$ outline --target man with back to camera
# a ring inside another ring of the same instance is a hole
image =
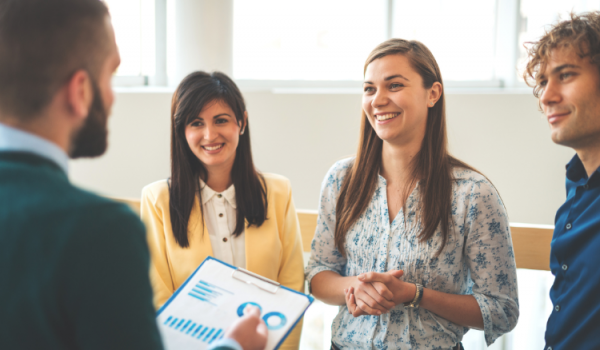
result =
[[[576,154],[566,167],[566,180],[567,200],[556,213],[554,234],[551,246],[551,257],[550,268],[556,279],[549,293],[553,304],[553,310],[548,320],[545,337],[547,350],[580,349],[600,349],[600,248],[600,13],[594,12],[579,16],[572,14],[569,20],[560,22],[529,48],[529,60],[525,74],[526,81],[534,79],[534,93],[537,97],[550,126],[551,137],[554,142],[574,149]]]
[[[114,98],[111,86],[111,78],[120,61],[107,8],[99,0],[0,0],[0,349],[163,349],[156,324],[149,279],[149,257],[144,228],[137,216],[125,206],[76,188],[70,184],[67,175],[68,158],[101,156],[107,145],[107,120]],[[263,349],[266,343],[267,330],[256,308],[232,326],[223,340],[212,347],[216,349]]]

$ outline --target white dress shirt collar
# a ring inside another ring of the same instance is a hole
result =
[[[57,164],[65,173],[68,173],[68,165],[69,157],[62,149],[55,144],[45,139],[25,131],[5,125],[0,122],[0,151],[29,152],[50,160]]]
[[[237,209],[236,205],[236,201],[235,188],[233,184],[228,187],[225,191],[219,193],[210,188],[209,186],[200,179],[200,185],[202,202],[203,206],[215,196],[219,196],[220,195],[225,198],[227,202],[231,205],[233,209]]]

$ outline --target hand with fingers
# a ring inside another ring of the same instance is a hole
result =
[[[388,299],[396,305],[410,302],[414,299],[416,291],[416,286],[414,283],[406,282],[400,279],[404,272],[400,270],[391,270],[386,273],[369,272],[367,273],[361,274],[356,278],[363,283],[370,283],[378,286],[378,289],[383,290],[390,293],[392,296]]]
[[[355,317],[363,316],[364,315],[368,315],[368,314],[359,308],[358,308],[354,294],[354,290],[353,287],[349,287],[344,290],[346,303],[349,313],[353,315]]]
[[[379,281],[372,283],[368,281],[362,281],[357,278],[355,282],[349,287],[344,290],[346,304],[350,313],[355,317],[366,315],[376,315],[378,316],[388,312],[397,305],[393,300],[393,294],[386,285],[386,284]],[[403,271],[397,271],[394,278],[402,276]]]
[[[248,305],[244,311],[244,316],[238,319],[225,333],[225,338],[230,338],[235,340],[245,350],[261,350],[265,348],[267,342],[268,332],[266,324],[260,317],[260,311],[258,308]]]

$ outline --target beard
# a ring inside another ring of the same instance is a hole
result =
[[[74,159],[86,157],[96,157],[101,155],[107,150],[107,138],[108,134],[107,125],[108,114],[104,106],[98,85],[92,79],[93,98],[89,113],[83,125],[78,132],[74,135],[71,146],[70,158]]]

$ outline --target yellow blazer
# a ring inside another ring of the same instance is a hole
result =
[[[213,255],[209,234],[201,214],[199,198],[195,199],[188,226],[189,248],[182,248],[176,242],[172,232],[169,208],[169,194],[166,179],[145,186],[142,192],[141,216],[148,228],[148,242],[152,260],[150,276],[154,293],[154,302],[157,309],[162,306],[208,256]],[[290,181],[284,177],[273,174],[263,174],[266,182],[268,203],[267,219],[261,227],[248,227],[246,221],[245,237],[246,269],[278,282],[291,289],[304,292],[303,250],[298,219],[292,199]],[[302,325],[300,321],[293,331],[282,345],[281,349],[298,349]]]

